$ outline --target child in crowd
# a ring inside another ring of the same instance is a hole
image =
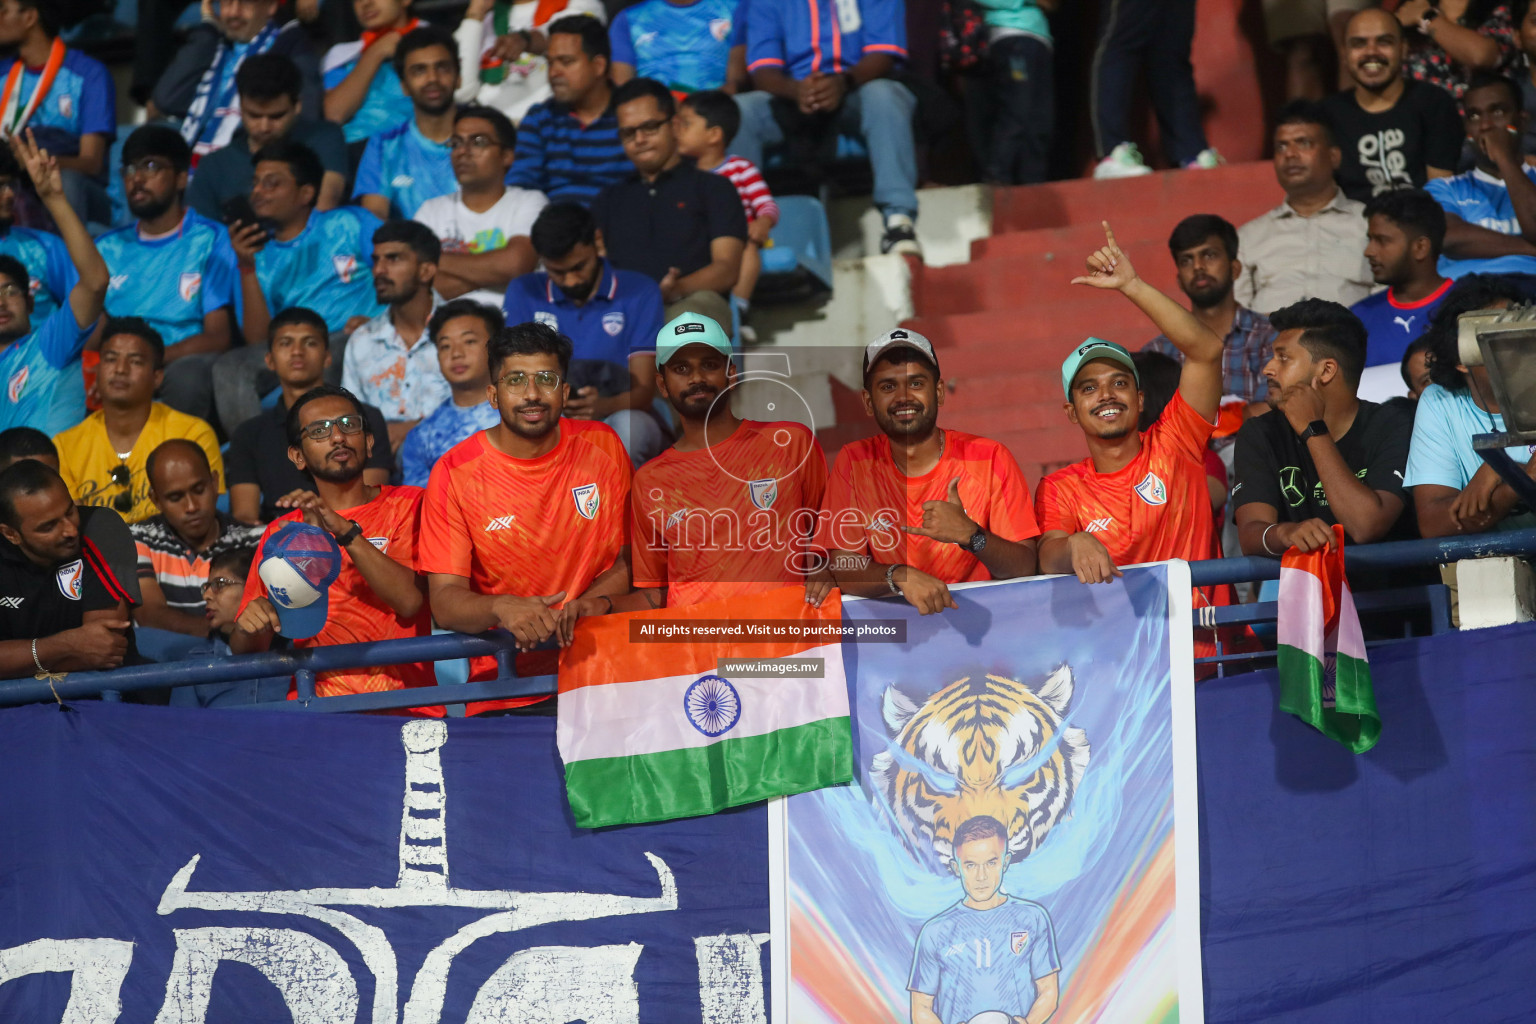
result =
[[[215,556],[209,564],[208,577],[202,588],[209,629],[208,642],[190,649],[181,657],[185,659],[220,658],[233,656],[228,642],[234,630],[247,576],[251,572],[258,552],[253,545],[226,550]],[[171,706],[188,707],[236,706],[287,699],[289,676],[275,676],[260,679],[207,683],[178,687],[171,691]]]
[[[679,153],[694,160],[699,168],[727,177],[736,188],[742,200],[748,222],[748,243],[743,254],[740,273],[731,297],[745,319],[761,268],[761,248],[769,244],[770,233],[778,221],[779,210],[759,170],[753,163],[739,156],[728,156],[728,147],[739,129],[740,113],[732,97],[716,89],[694,93],[682,99],[675,120],[675,131]]]

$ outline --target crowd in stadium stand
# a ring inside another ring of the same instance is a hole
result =
[[[996,441],[943,427],[943,350],[896,324],[862,348],[863,398],[880,432],[827,458],[805,425],[738,419],[729,399],[766,250],[782,215],[763,173],[773,165],[820,167],[840,137],[867,158],[884,252],[920,257],[917,192],[925,87],[909,73],[902,0],[642,0],[613,12],[595,0],[472,0],[456,27],[428,23],[404,0],[208,0],[179,47],[171,42],[178,4],[143,0],[132,90],[146,117],[118,146],[116,87],[104,66],[60,38],[62,4],[3,0],[0,20],[0,313],[0,678],[179,658],[505,628],[523,649],[570,642],[579,617],[673,606],[797,584],[817,606],[831,593],[903,599],[926,615],[955,607],[950,584],[1060,572],[1102,584],[1133,562],[1317,549],[1342,525],[1350,543],[1536,526],[1536,516],[1472,449],[1472,435],[1503,430],[1485,370],[1460,363],[1457,316],[1526,302],[1536,288],[1536,66],[1536,11],[1528,0],[1407,0],[1397,6],[1264,4],[1291,100],[1272,124],[1276,206],[1242,226],[1192,209],[1167,240],[1184,303],[1146,284],[1107,228],[1074,285],[1124,294],[1156,334],[1139,353],[1096,338],[1062,340],[1061,398],[1088,456],[1029,487],[1013,454]],[[940,46],[961,81],[970,146],[983,180],[1000,185],[1045,181],[1054,146],[1053,0],[984,0],[946,6]],[[1203,134],[1191,66],[1194,1],[1106,3],[1093,69],[1094,177],[1150,174],[1131,134],[1137,76],[1144,68],[1169,165],[1195,175],[1222,162]],[[295,522],[335,539],[328,618],[314,635],[287,635],[264,565],[305,573]],[[320,695],[433,685],[430,664],[322,673]],[[191,704],[285,696],[282,679],[178,693]],[[471,709],[505,713],[543,704],[525,697]],[[496,664],[476,659],[469,678],[492,678]]]

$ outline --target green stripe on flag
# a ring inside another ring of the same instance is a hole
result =
[[[729,807],[852,781],[851,720],[845,715],[751,737],[727,738],[709,746],[632,756],[588,759],[565,765],[568,795],[576,825],[585,828],[663,820],[707,814]]]
[[[1282,644],[1277,647],[1277,662],[1280,684],[1279,708],[1296,716],[1357,754],[1370,750],[1379,739],[1381,726],[1375,702],[1369,663],[1342,653],[1335,656],[1335,699],[1333,708],[1324,706],[1324,666],[1316,657],[1295,647]]]

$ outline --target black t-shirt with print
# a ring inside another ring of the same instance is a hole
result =
[[[56,566],[39,566],[29,560],[15,545],[0,537],[0,640],[37,639],[81,626],[85,612],[112,609],[125,600],[131,607],[141,603],[136,570],[136,549],[127,525],[112,508],[79,507],[82,551],[79,558]],[[137,657],[132,628],[128,632],[130,661]]]
[[[1247,420],[1237,434],[1234,466],[1235,482],[1232,492],[1233,509],[1252,503],[1263,503],[1275,507],[1279,523],[1298,523],[1315,517],[1330,525],[1336,522],[1310,453],[1283,413],[1275,411]],[[1354,424],[1335,444],[1346,463],[1371,489],[1397,495],[1404,503],[1404,512],[1383,539],[1407,539],[1417,536],[1411,501],[1404,489],[1403,478],[1412,432],[1412,420],[1397,408],[1361,400]]]
[[[1373,195],[1404,188],[1422,188],[1427,179],[1427,167],[1456,172],[1465,135],[1455,99],[1436,86],[1409,80],[1398,102],[1388,111],[1370,114],[1360,108],[1352,89],[1333,94],[1323,101],[1343,157],[1335,179],[1348,198],[1367,203]]]

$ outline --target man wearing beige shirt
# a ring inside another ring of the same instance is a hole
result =
[[[1283,203],[1239,228],[1239,249],[1243,254],[1243,271],[1233,291],[1239,304],[1264,314],[1305,298],[1327,299],[1348,306],[1368,296],[1376,287],[1364,250],[1367,240],[1363,204],[1346,197],[1333,180],[1342,156],[1321,108],[1300,100],[1284,108],[1275,131],[1274,163],[1277,179],[1287,196]]]

